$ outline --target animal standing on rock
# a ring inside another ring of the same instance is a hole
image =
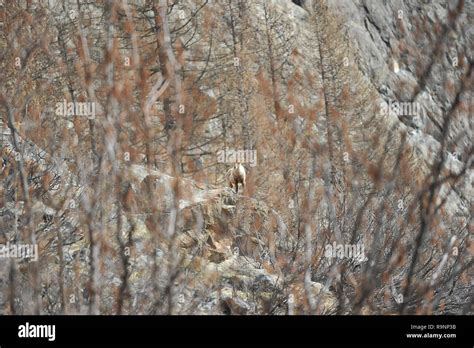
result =
[[[230,188],[234,188],[235,186],[235,192],[238,193],[238,184],[241,183],[242,185],[242,190],[243,190],[246,184],[246,172],[244,167],[239,163],[235,163],[233,167],[227,171],[226,175]]]

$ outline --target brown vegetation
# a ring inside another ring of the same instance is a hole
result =
[[[212,313],[261,314],[413,314],[472,313],[472,196],[463,192],[463,183],[472,179],[472,146],[463,153],[459,169],[449,165],[447,152],[457,141],[450,128],[454,119],[469,119],[466,94],[473,82],[473,62],[463,55],[457,80],[451,82],[453,97],[444,114],[438,146],[429,149],[435,160],[427,160],[398,119],[380,113],[380,96],[359,69],[356,50],[344,33],[344,23],[320,0],[305,10],[295,6],[304,19],[297,23],[278,5],[265,1],[157,1],[58,2],[55,6],[33,1],[9,3],[1,8],[0,75],[1,154],[4,163],[0,177],[0,241],[39,245],[39,261],[0,259],[0,313],[9,314],[178,314]],[[229,147],[257,151],[258,165],[245,171],[239,163],[226,172],[226,163],[217,162],[216,152]],[[364,245],[367,261],[326,256],[326,245]],[[57,114],[56,104],[61,103],[94,103],[95,115]],[[419,60],[419,89],[425,89],[433,65]],[[445,49],[444,41],[431,43],[432,57],[436,61]],[[457,13],[463,11],[462,5],[452,11],[447,27],[455,27]],[[237,194],[239,182],[246,195]]]

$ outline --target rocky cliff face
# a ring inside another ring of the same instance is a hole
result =
[[[358,65],[361,70],[370,80],[385,103],[405,103],[417,107],[419,112],[397,115],[401,124],[400,131],[407,130],[411,144],[424,164],[432,165],[444,131],[448,133],[447,138],[452,145],[447,149],[447,168],[453,172],[459,172],[468,159],[473,137],[472,109],[473,91],[468,88],[460,98],[464,104],[447,128],[443,121],[455,101],[457,91],[461,89],[464,68],[473,62],[474,31],[471,24],[474,18],[474,3],[470,1],[462,2],[464,6],[463,11],[457,14],[456,9],[458,2],[442,1],[403,1],[340,0],[328,2],[334,11],[342,16],[359,55]],[[468,216],[471,205],[473,173],[470,169],[462,189],[456,191],[457,197],[452,197],[451,213],[456,214],[461,211]],[[456,24],[452,24],[455,16]]]
[[[362,1],[340,0],[328,2],[330,9],[344,24],[347,33],[340,32],[350,41],[354,60],[348,56],[350,69],[360,71],[367,80],[369,88],[376,92],[380,108],[377,117],[377,131],[384,133],[395,127],[400,135],[405,132],[414,154],[414,166],[427,174],[436,160],[443,134],[447,133],[446,141],[449,145],[446,152],[445,169],[457,175],[469,164],[473,138],[472,107],[473,92],[467,88],[472,80],[472,75],[463,86],[463,80],[467,69],[473,62],[472,52],[474,39],[474,31],[470,24],[473,20],[474,6],[472,1],[463,2],[463,8],[458,14],[457,2],[435,1]],[[281,15],[280,20],[289,24],[293,34],[293,45],[302,54],[296,59],[301,70],[313,73],[317,70],[312,63],[318,59],[318,50],[306,44],[314,39],[310,21],[311,0],[301,1],[272,0],[272,8]],[[472,186],[474,172],[468,168],[468,174],[464,176],[462,188],[456,187],[445,205],[452,215],[469,216],[471,207],[470,198],[474,193]],[[461,104],[448,126],[444,121],[456,101],[457,92],[464,91],[460,96]],[[316,98],[308,85],[300,100],[303,105],[310,105],[309,100]],[[253,12],[263,23],[263,15],[257,5]],[[448,192],[453,187],[449,186],[443,190]],[[256,22],[255,27],[264,24]],[[392,146],[400,144],[395,142]]]

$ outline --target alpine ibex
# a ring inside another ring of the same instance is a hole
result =
[[[242,190],[243,190],[246,184],[246,172],[244,167],[239,163],[235,163],[233,167],[234,168],[229,169],[226,174],[227,180],[230,187],[230,188],[234,188],[235,186],[235,192],[238,193],[238,184],[241,183],[242,185]]]

